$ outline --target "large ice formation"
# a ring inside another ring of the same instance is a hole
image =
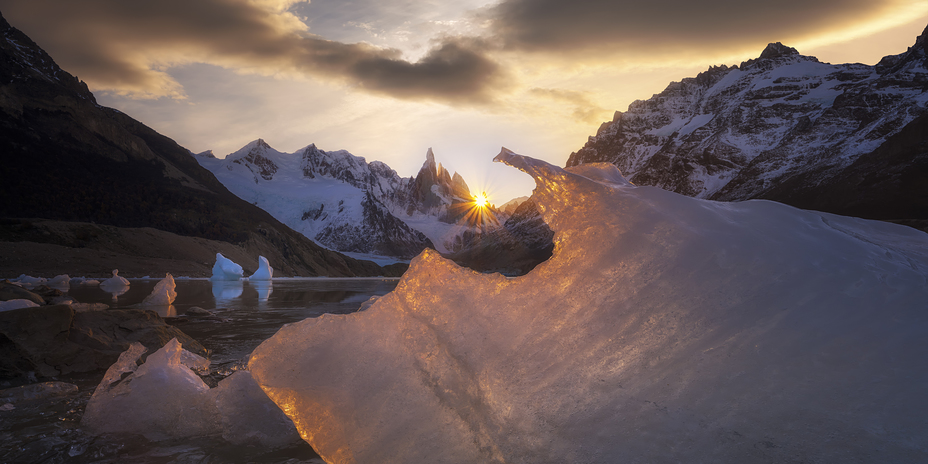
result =
[[[175,282],[171,274],[167,273],[165,278],[158,282],[155,286],[151,294],[144,298],[141,304],[144,306],[168,306],[172,304],[177,295],[175,288],[176,287]]]
[[[210,361],[183,349],[177,340],[173,339],[162,348],[148,357],[144,364],[137,366],[137,361],[146,350],[140,343],[133,343],[108,370],[88,403],[81,424],[90,433],[121,433],[140,434],[151,440],[160,440],[220,434],[230,442],[273,448],[289,445],[299,438],[293,424],[262,391],[254,381],[248,371],[240,371],[221,381],[216,388],[210,389],[193,370],[207,369]]]
[[[236,281],[241,280],[244,274],[242,267],[225,257],[220,253],[216,253],[216,262],[213,267],[211,280],[232,281]]]
[[[267,281],[272,279],[273,275],[273,269],[270,265],[267,259],[263,256],[259,256],[259,267],[257,271],[251,276],[249,278],[250,281]]]
[[[249,369],[262,388],[297,424],[301,434],[329,463],[646,462],[927,462],[928,372],[923,365],[928,346],[928,234],[902,226],[800,210],[769,201],[722,203],[693,199],[656,188],[632,186],[612,165],[586,165],[566,170],[504,150],[496,159],[534,176],[538,206],[556,234],[554,255],[525,276],[509,279],[498,274],[483,275],[458,266],[427,249],[415,259],[394,292],[377,299],[365,311],[344,315],[326,315],[285,326],[253,352]]]

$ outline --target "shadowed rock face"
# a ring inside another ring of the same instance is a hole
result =
[[[168,325],[154,311],[140,310],[118,310],[75,312],[70,305],[53,305],[0,312],[0,379],[11,379],[24,378],[29,371],[40,377],[50,377],[65,374],[94,371],[108,368],[132,342],[140,342],[153,352],[175,337],[187,350],[203,356],[208,356],[207,349],[178,329]]]
[[[612,162],[636,185],[651,185],[694,197],[729,201],[758,198],[774,200],[805,208],[876,219],[928,220],[928,150],[924,136],[928,111],[928,30],[903,54],[885,57],[877,66],[854,64],[830,65],[779,43],[770,44],[759,57],[732,67],[713,67],[696,77],[669,84],[667,89],[647,100],[633,102],[626,113],[617,112],[613,122],[604,123],[584,147],[571,155],[567,166],[596,162]]]
[[[373,263],[359,262],[322,248],[288,228],[262,210],[234,196],[192,157],[188,150],[119,111],[99,106],[85,84],[59,68],[47,54],[26,36],[0,17],[0,153],[4,153],[0,175],[0,217],[57,219],[125,227],[151,227],[180,235],[230,242],[244,248],[255,257],[265,255],[283,275],[378,275],[383,271]]]

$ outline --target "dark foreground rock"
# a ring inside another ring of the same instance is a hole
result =
[[[26,379],[32,371],[36,377],[51,377],[59,375],[107,369],[132,342],[139,342],[153,352],[175,337],[179,340],[185,349],[205,357],[210,354],[201,344],[178,329],[168,325],[155,312],[147,310],[119,310],[76,312],[68,305],[53,305],[0,312],[0,380]]]

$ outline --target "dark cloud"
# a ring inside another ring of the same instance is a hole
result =
[[[625,54],[679,54],[707,48],[731,48],[733,44],[737,46],[765,44],[772,41],[790,42],[835,29],[846,29],[900,5],[899,0],[785,0],[760,2],[740,0],[506,0],[484,11],[482,15],[491,22],[491,28],[505,48],[512,50],[565,53],[575,53],[586,50],[598,52],[609,51]]]
[[[27,33],[42,46],[67,70],[87,81],[95,88],[144,96],[182,96],[182,90],[163,70],[174,64],[200,61],[245,71],[269,74],[294,73],[337,80],[373,92],[406,99],[428,99],[446,102],[479,104],[489,102],[503,81],[503,70],[488,57],[478,42],[448,39],[438,42],[424,58],[417,62],[404,61],[399,50],[380,48],[365,44],[348,44],[326,40],[303,31],[295,17],[279,14],[245,0],[160,0],[156,1],[108,0],[61,1],[57,0],[0,0],[0,9],[11,24]]]

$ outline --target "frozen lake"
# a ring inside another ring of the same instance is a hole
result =
[[[211,351],[211,374],[205,381],[212,385],[244,365],[245,359],[257,345],[274,334],[282,325],[327,313],[351,313],[371,297],[385,295],[395,288],[400,279],[380,278],[282,278],[267,282],[211,282],[205,279],[176,279],[177,297],[172,307],[159,310],[160,314]],[[0,461],[30,463],[153,462],[322,462],[308,444],[302,444],[282,450],[272,451],[233,445],[218,437],[151,443],[141,437],[91,436],[84,434],[79,425],[84,408],[104,372],[64,377],[57,379],[78,385],[79,392],[48,400],[28,403],[16,403],[16,410],[0,411]],[[84,303],[104,302],[114,309],[135,308],[152,290],[158,279],[145,280],[133,279],[127,292],[115,296],[96,287],[72,285],[67,294]],[[185,317],[186,312],[194,305],[213,312],[216,317],[204,318]]]

